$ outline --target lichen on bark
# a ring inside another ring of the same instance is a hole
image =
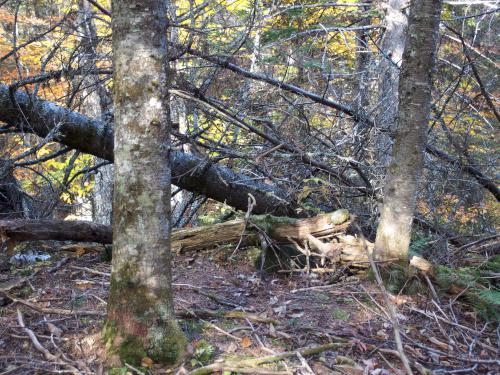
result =
[[[166,19],[166,2],[161,0],[135,1],[114,0],[113,5],[113,44],[115,123],[115,175],[113,233],[113,257],[107,320],[103,334],[109,353],[120,357],[121,361],[137,365],[146,355],[156,362],[174,364],[184,357],[187,341],[175,319],[171,286],[170,243],[170,189],[171,181],[170,148],[170,121],[168,113]]]
[[[399,106],[397,120],[397,128],[390,166],[387,173],[384,190],[384,200],[381,210],[381,215],[376,238],[376,256],[386,259],[396,259],[401,263],[407,263],[412,223],[419,182],[423,167],[423,154],[426,142],[427,126],[430,118],[432,78],[435,62],[437,39],[441,9],[441,0],[412,0],[411,4],[408,29],[399,84]]]

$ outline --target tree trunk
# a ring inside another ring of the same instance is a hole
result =
[[[371,60],[371,53],[369,45],[369,36],[370,30],[365,30],[361,29],[356,31],[356,45],[357,49],[356,62],[356,71],[357,75],[356,94],[354,102],[354,108],[359,115],[359,119],[355,127],[356,132],[356,136],[365,133],[368,125],[367,120],[369,112],[370,100],[370,89],[369,85],[370,75],[369,69]],[[365,17],[358,23],[362,26],[370,26],[373,17]],[[368,13],[371,7],[371,3],[361,8],[364,12]],[[362,142],[363,137],[358,141]]]
[[[396,258],[403,262],[407,262],[412,223],[419,182],[423,166],[423,153],[425,148],[427,127],[430,115],[432,79],[432,73],[434,69],[437,38],[441,8],[441,0],[413,0],[411,6],[408,31],[403,59],[402,72],[399,81],[399,106],[397,128],[391,163],[388,169],[384,191],[384,201],[381,211],[381,218],[377,229],[376,244],[377,255],[382,258]]]
[[[169,118],[167,63],[167,38],[166,1],[158,0],[113,0],[113,46],[115,113],[115,167],[113,256],[107,319],[104,336],[112,354],[117,354],[122,361],[136,365],[146,356],[159,363],[174,364],[185,355],[187,340],[175,319],[171,283],[170,223],[171,171],[169,154],[171,125]]]
[[[0,158],[0,219],[19,218],[25,216],[24,213],[23,200],[24,200],[22,192],[16,179],[14,176],[14,164],[8,159]]]
[[[92,200],[92,217],[94,222],[107,225],[111,225],[112,207],[112,198],[114,171],[113,165],[105,165],[98,170],[94,177],[94,184]],[[81,110],[83,114],[92,118],[104,119],[111,109],[112,101],[109,92],[96,75],[90,74],[83,76],[81,84],[83,88],[81,96],[83,99]],[[92,12],[87,0],[79,0],[78,4],[79,8],[79,26],[81,38],[82,52],[80,57],[79,66],[89,72],[97,69],[96,62],[97,50],[98,44],[96,28],[92,18]],[[98,164],[105,161],[97,156],[94,164]]]
[[[378,100],[379,110],[376,117],[375,123],[382,131],[378,133],[375,141],[378,152],[377,157],[377,162],[381,169],[380,175],[384,175],[390,159],[391,147],[391,132],[395,130],[396,124],[396,118],[398,111],[398,91],[400,71],[405,43],[407,23],[407,18],[403,10],[407,2],[406,0],[384,0],[381,5],[385,14],[384,19],[385,29],[381,47],[381,58],[379,66]]]

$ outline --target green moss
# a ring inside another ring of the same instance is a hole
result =
[[[194,356],[194,359],[198,362],[202,364],[205,364],[209,362],[214,358],[215,354],[215,349],[209,342],[204,339],[200,339],[196,344]]]
[[[333,319],[342,320],[342,321],[346,321],[349,319],[350,315],[350,313],[349,312],[339,308],[335,308],[331,313]]]
[[[157,295],[152,295],[148,288],[143,285],[138,284],[134,279],[138,272],[137,270],[137,266],[132,263],[127,264],[118,271],[112,273],[110,287],[110,302],[111,306],[125,305],[126,309],[131,312],[136,317],[143,317],[146,323],[153,310],[159,299]],[[121,292],[127,291],[126,296]],[[119,301],[114,301],[115,297]]]
[[[128,371],[129,373],[129,368],[125,366],[123,367],[115,367],[108,370],[108,375],[126,375]]]
[[[311,297],[316,301],[321,302],[325,302],[330,300],[330,294],[316,291],[315,293],[314,290],[311,294]]]
[[[489,320],[500,321],[500,310],[498,307],[500,304],[500,284],[497,279],[491,277],[491,273],[498,273],[500,270],[500,256],[495,256],[488,260],[484,261],[477,266],[471,267],[464,267],[453,269],[442,266],[437,266],[435,280],[442,292],[450,291],[457,287],[465,292],[459,297],[462,301],[472,306],[484,319]]]
[[[111,354],[116,354],[113,350],[113,343],[115,339],[116,335],[117,332],[115,323],[108,320],[104,323],[104,324],[102,332],[102,337],[107,350]]]
[[[348,220],[349,220],[350,216],[349,211],[346,209],[340,209],[331,213],[330,216],[331,223],[335,225],[338,225],[342,224]]]
[[[120,332],[120,327],[114,322],[107,322],[103,334],[108,350],[113,354],[118,354],[122,361],[132,364],[140,364],[141,359],[147,356],[159,363],[168,364],[174,364],[184,355],[187,345],[187,339],[173,317],[173,310],[164,302],[169,300],[168,289],[153,293],[145,286],[136,282],[137,266],[131,263],[112,274],[110,296],[110,302],[115,314],[124,316],[138,327],[137,331],[144,331],[143,337],[132,335],[128,332]],[[127,291],[125,295],[122,291]]]
[[[183,322],[183,329],[186,335],[189,340],[194,340],[199,338],[203,332],[206,326],[204,322],[196,320],[187,320]],[[234,327],[229,327],[232,328]]]
[[[175,320],[164,322],[162,325],[151,328],[148,336],[149,342],[147,352],[150,358],[157,362],[165,364],[177,364],[185,355],[188,342],[184,333],[177,324]]]
[[[175,321],[164,322],[160,325],[151,326],[146,337],[141,337],[128,334],[122,334],[118,332],[115,322],[107,321],[103,330],[103,339],[109,354],[117,354],[124,363],[128,363],[135,366],[140,365],[141,361],[144,357],[149,357],[155,362],[169,365],[178,363],[185,355],[187,346],[187,341],[186,337]]]
[[[292,218],[286,217],[282,217],[267,214],[263,215],[252,215],[250,221],[260,228],[273,238],[273,230],[276,225],[281,224],[294,224],[297,220]]]
[[[123,362],[136,366],[141,364],[141,359],[147,356],[144,346],[143,338],[131,335],[126,336],[117,349],[117,352]]]
[[[479,270],[471,267],[468,267],[453,269],[443,266],[436,266],[436,280],[439,287],[445,291],[449,289],[453,285],[459,286],[464,288],[473,286],[476,281],[480,276]]]
[[[381,277],[388,292],[394,294],[403,293],[412,295],[425,290],[426,286],[421,281],[418,277],[411,275],[408,267],[397,264],[392,264],[385,266],[379,266],[379,270]],[[368,272],[368,278],[373,281],[375,281],[373,270],[370,268]]]

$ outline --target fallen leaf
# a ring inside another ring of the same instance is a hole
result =
[[[241,344],[243,348],[247,348],[251,346],[253,343],[251,339],[247,336],[243,337],[243,338],[241,342]]]
[[[148,368],[152,367],[153,363],[154,363],[152,359],[148,357],[143,357],[141,361],[141,366],[144,367]]]
[[[79,257],[85,254],[86,253],[86,249],[83,247],[77,247],[75,251],[76,256]]]
[[[79,280],[75,282],[75,287],[79,289],[87,289],[91,287],[92,285],[92,283],[88,281],[84,280]]]

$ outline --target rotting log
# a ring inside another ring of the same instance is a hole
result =
[[[172,249],[178,253],[201,250],[213,247],[220,244],[239,242],[241,237],[244,244],[257,243],[259,231],[264,232],[271,238],[278,242],[291,243],[290,239],[297,241],[306,240],[308,235],[319,237],[345,232],[350,223],[348,210],[338,210],[332,213],[321,214],[311,218],[298,219],[268,215],[253,215],[246,223],[244,219],[238,219],[214,225],[174,230],[172,234]]]
[[[209,249],[221,244],[242,243],[246,245],[259,243],[261,233],[280,244],[296,244],[300,246],[308,246],[312,251],[312,256],[319,256],[332,262],[352,263],[359,265],[367,265],[368,261],[364,245],[358,237],[344,235],[351,222],[351,218],[347,210],[338,210],[332,213],[321,214],[311,218],[298,219],[268,215],[253,215],[247,221],[239,219],[212,225],[174,230],[172,234],[172,250],[178,254]],[[44,220],[19,220],[0,220],[0,234],[3,242],[12,244],[17,242],[43,240],[94,242],[105,244],[112,244],[112,234],[111,227],[86,221]],[[334,240],[322,241],[324,237],[334,237]],[[368,248],[372,248],[373,244],[367,243]]]
[[[237,242],[242,235],[249,242],[255,241],[259,230],[265,232],[272,238],[281,242],[289,242],[289,238],[300,240],[304,239],[311,233],[315,238],[345,231],[349,222],[349,213],[345,210],[338,210],[333,213],[318,215],[312,218],[298,219],[268,215],[253,215],[247,223],[242,218],[212,225],[174,230],[172,234],[172,248],[177,252],[186,251],[195,251],[210,248],[219,244]],[[112,244],[112,234],[111,227],[86,221],[42,220],[19,219],[15,220],[0,220],[0,234],[3,241],[10,240],[16,242],[42,240],[93,242],[105,244]]]
[[[44,240],[67,241],[90,242],[96,242],[106,244],[112,243],[112,232],[109,226],[94,223],[87,221],[42,220],[28,219],[17,219],[13,220],[0,220],[0,235],[3,242],[9,241],[18,242]]]
[[[374,251],[374,244],[355,236],[345,234],[353,219],[346,210],[339,210],[332,213],[318,215],[312,218],[298,219],[268,215],[253,215],[246,223],[243,218],[212,225],[174,230],[172,234],[172,250],[178,254],[199,251],[212,248],[222,244],[234,244],[240,242],[245,245],[259,244],[260,239],[259,232],[264,232],[272,239],[280,244],[294,244],[305,247],[306,243],[311,251],[311,255],[331,263],[339,263],[357,267],[367,268],[369,264],[367,251]],[[45,240],[85,242],[95,242],[105,245],[113,243],[111,227],[86,221],[42,220],[16,219],[14,220],[0,220],[0,238],[10,253],[17,242]],[[435,271],[431,263],[422,258],[414,256],[409,264],[432,278]],[[70,245],[59,248],[63,250],[71,250]],[[75,251],[80,251],[82,246],[74,246]],[[325,242],[320,239],[324,237],[331,238]],[[391,258],[382,260],[390,262]]]

